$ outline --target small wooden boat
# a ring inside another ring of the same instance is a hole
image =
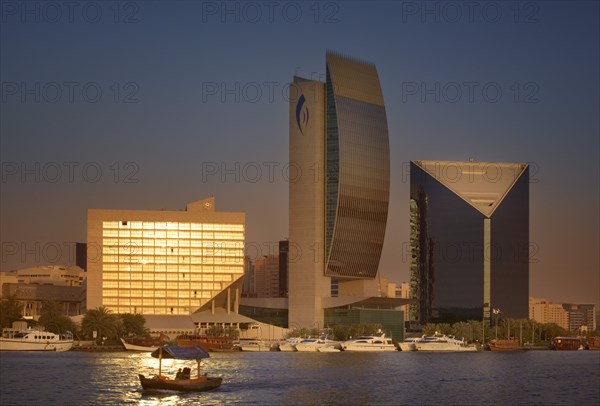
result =
[[[555,337],[552,346],[554,350],[582,350],[585,348],[583,342],[581,338],[573,337]]]
[[[507,339],[497,339],[491,340],[488,344],[491,351],[514,351],[518,350],[519,344],[519,340],[516,338],[511,338]]]
[[[127,351],[139,351],[150,352],[154,351],[163,345],[168,343],[169,337],[161,333],[159,337],[137,337],[119,338]]]
[[[600,336],[596,336],[594,337],[589,337],[587,338],[587,342],[589,350],[600,350]]]
[[[159,368],[158,375],[146,378],[142,373],[138,375],[141,384],[144,390],[169,390],[193,392],[211,390],[220,387],[222,381],[222,377],[210,377],[200,374],[200,363],[201,359],[210,357],[208,352],[199,347],[174,347],[165,345],[152,352],[152,356],[159,359]],[[192,379],[189,375],[189,368],[185,368],[188,372],[182,376],[178,375],[173,379],[166,376],[162,375],[162,358],[167,358],[189,360],[193,360],[197,361],[197,377]]]
[[[222,336],[215,336],[198,335],[194,336],[183,336],[176,338],[177,346],[182,347],[188,347],[197,346],[202,348],[207,351],[225,352],[234,351],[233,344],[233,340],[228,337]]]

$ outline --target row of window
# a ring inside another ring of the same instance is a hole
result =
[[[216,265],[197,265],[199,264],[185,266],[181,264],[143,264],[131,264],[105,263],[103,266],[103,272],[111,272],[119,271],[127,273],[136,272],[143,272],[149,274],[155,274],[167,272],[198,273],[219,273],[236,274],[243,273],[243,263],[236,264]]]
[[[129,258],[133,255],[152,255],[185,256],[243,256],[244,252],[243,247],[213,247],[213,246],[202,248],[203,247],[193,248],[171,247],[154,246],[150,247],[132,246],[116,246],[106,245],[103,247],[104,255],[121,255]]]
[[[164,248],[168,247],[195,248],[234,248],[242,250],[245,248],[242,234],[242,238],[237,238],[230,240],[220,240],[216,241],[213,239],[166,239],[156,238],[152,239],[148,238],[127,238],[108,237],[103,239],[103,243],[104,247],[112,248],[125,247],[129,249],[142,248],[151,248],[155,247]]]
[[[121,290],[117,289],[104,289],[102,294],[104,298],[121,298],[125,299],[130,298],[145,298],[151,300],[155,298],[178,298],[182,299],[189,298],[212,298],[211,290],[215,290],[220,291],[222,287],[221,284],[205,284],[203,287],[190,291],[188,286],[186,290],[163,290],[159,289],[155,290],[149,289],[125,289]]]
[[[133,230],[103,229],[102,235],[105,237],[140,238],[155,239],[163,239],[167,238],[174,239],[214,239],[221,240],[225,239],[242,240],[244,239],[244,233],[241,231],[213,231],[209,232],[195,231],[151,231]]]
[[[162,305],[149,306],[133,305],[130,306],[126,305],[107,305],[106,308],[115,313],[125,314],[126,313],[148,314],[157,315],[189,315],[201,305],[184,307],[172,306],[167,305],[166,307]]]
[[[131,280],[146,281],[169,281],[189,284],[191,282],[184,282],[185,280],[194,281],[223,281],[228,282],[232,280],[232,274],[217,274],[191,273],[187,275],[183,274],[183,275],[175,273],[171,274],[157,273],[121,272],[105,272],[102,277],[104,281],[114,280],[115,281],[127,281]],[[243,273],[243,271],[238,273],[239,274]]]
[[[217,265],[227,264],[232,265],[243,265],[244,260],[243,256],[236,256],[232,255],[224,256],[185,256],[181,257],[177,256],[157,256],[144,259],[140,256],[128,256],[106,255],[102,258],[104,263],[117,263],[130,265],[132,266],[136,264],[145,269],[151,269],[150,266],[164,266],[164,264],[179,264],[210,265],[212,264]]]
[[[143,306],[150,307],[162,306],[167,307],[182,308],[186,310],[192,308],[196,309],[201,306],[201,301],[197,299],[196,300],[158,299],[128,299],[106,298],[102,300],[105,307],[112,306],[135,306],[139,308]]]
[[[163,222],[141,221],[103,221],[103,229],[111,228],[114,229],[129,229],[133,230],[137,229],[176,230],[204,230],[208,231],[212,230],[221,231],[244,231],[244,224],[218,223],[199,223],[177,222]]]

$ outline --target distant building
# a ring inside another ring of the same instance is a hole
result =
[[[529,318],[540,323],[554,323],[567,330],[572,331],[585,330],[589,331],[596,330],[597,326],[596,321],[596,310],[595,305],[591,304],[557,303],[551,303],[545,299],[537,298],[529,298]]]
[[[411,297],[410,288],[410,284],[406,282],[401,282],[400,286],[396,287],[396,297],[404,299],[408,299]],[[405,319],[404,317],[405,322],[410,320],[410,305],[402,305],[401,309],[404,313]]]
[[[77,242],[76,245],[76,265],[84,270],[87,270],[87,243],[83,243]]]
[[[279,277],[279,297],[288,297],[288,282],[289,250],[289,240],[280,240],[279,243],[279,271],[278,269]]]
[[[454,322],[464,320],[490,320],[491,309],[501,309],[503,317],[526,318],[528,314],[529,265],[529,173],[527,164],[480,162],[471,161],[467,162],[433,161],[410,161],[410,231],[411,259],[410,270],[411,296],[417,300],[411,308],[411,319],[422,324],[432,322]]]
[[[266,255],[256,259],[254,263],[255,289],[256,297],[262,298],[273,297],[280,297],[279,278],[280,273],[279,268],[280,261],[278,255]]]
[[[88,309],[103,306],[116,313],[137,313],[145,315],[190,315],[198,311],[222,307],[226,309],[226,313],[237,312],[244,269],[245,214],[238,212],[216,212],[213,197],[188,204],[185,211],[143,210],[88,210],[88,244],[102,248],[100,254],[93,258],[88,254]]]
[[[42,306],[45,301],[55,301],[62,306],[64,315],[73,316],[82,314],[86,307],[86,273],[79,266],[67,266],[52,265],[32,267],[0,273],[0,298],[5,298],[9,296],[14,296],[17,302],[23,306],[23,316],[28,319],[38,319],[40,315]]]
[[[247,254],[244,258],[244,275],[242,291],[242,296],[246,297],[250,297],[255,296],[255,280],[254,267],[254,263],[250,257]]]

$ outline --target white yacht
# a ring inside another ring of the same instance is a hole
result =
[[[321,336],[320,338],[316,339],[311,338],[303,340],[295,345],[297,351],[302,352],[317,352],[324,348],[324,351],[321,352],[333,352],[334,349],[339,349],[341,344],[337,341],[332,340],[326,336]]]
[[[321,352],[341,352],[341,345],[338,343],[334,344],[328,343],[330,344],[321,345],[323,346],[318,347],[318,351]]]
[[[73,345],[73,340],[72,335],[58,335],[51,332],[34,330],[30,329],[26,330],[22,330],[4,329],[0,342],[0,351],[53,351],[60,352],[69,351]]]
[[[257,352],[266,352],[271,350],[271,345],[269,342],[256,340],[252,340],[250,341],[240,342],[240,348],[242,351]]]
[[[402,342],[399,343],[399,347],[401,351],[415,351],[417,350],[415,342],[421,339],[417,337],[412,337],[414,338],[407,338]]]
[[[453,336],[448,336],[437,332],[432,336],[424,336],[414,341],[417,351],[433,351],[446,352],[455,351],[453,352],[477,351],[476,347],[472,345],[468,345],[466,341],[461,338],[457,338]]]
[[[362,336],[352,340],[348,340],[342,343],[342,350],[347,351],[361,351],[378,352],[397,351],[396,347],[393,343],[392,339],[385,336],[385,334],[381,334],[380,336],[370,335],[372,336]]]
[[[285,342],[279,344],[279,349],[280,351],[289,352],[293,352],[297,351],[296,347],[296,344],[300,343],[303,339],[299,337],[293,337],[285,340]]]

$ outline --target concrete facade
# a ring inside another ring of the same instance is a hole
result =
[[[312,81],[294,77],[289,114],[290,126],[289,165],[290,169],[289,182],[289,244],[290,256],[295,259],[289,263],[289,328],[311,327],[323,327],[324,320],[321,299],[330,295],[330,278],[324,275],[324,239],[325,205],[324,188],[325,139],[324,135],[325,121],[325,85],[318,81]]]

